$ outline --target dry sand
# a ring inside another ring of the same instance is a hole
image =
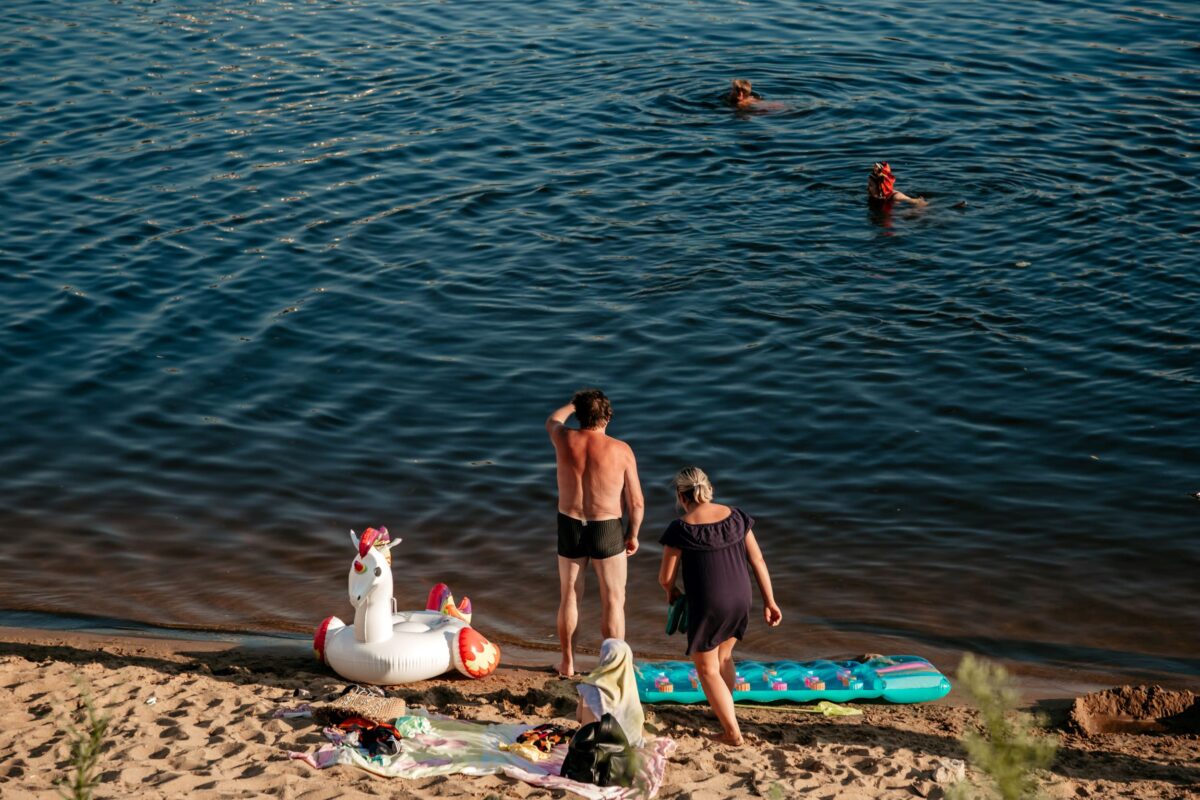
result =
[[[309,750],[325,741],[312,719],[273,719],[274,710],[303,702],[293,695],[306,690],[317,700],[344,687],[344,682],[305,656],[297,645],[277,648],[0,628],[0,798],[58,797],[55,783],[67,773],[68,745],[61,728],[64,715],[77,707],[76,676],[86,681],[102,711],[112,717],[110,742],[102,754],[100,798],[212,798],[282,797],[311,799],[368,797],[543,798],[568,796],[497,777],[442,777],[411,781],[381,779],[347,766],[318,771],[284,757],[288,749]],[[648,720],[660,732],[679,741],[659,797],[690,799],[768,796],[778,784],[777,797],[834,798],[939,798],[964,754],[957,737],[974,722],[972,710],[947,703],[919,706],[860,705],[863,716],[829,719],[783,707],[742,707],[739,712],[749,744],[739,750],[712,745],[705,736],[715,728],[706,707],[648,706]],[[1065,729],[1058,759],[1046,778],[1051,797],[1138,798],[1200,798],[1200,735],[1175,728],[1153,732],[1084,734]],[[545,721],[572,716],[575,704],[573,684],[532,667],[505,667],[481,682],[450,678],[397,688],[395,694],[448,715],[482,721]],[[1064,726],[1070,727],[1071,698],[1041,704]]]

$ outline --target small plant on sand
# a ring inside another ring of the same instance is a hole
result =
[[[983,726],[982,734],[972,731],[965,733],[963,740],[970,762],[987,776],[989,786],[981,787],[969,782],[961,782],[951,787],[947,795],[948,800],[981,800],[985,798],[999,798],[1003,800],[1032,800],[1040,796],[1036,771],[1048,767],[1053,760],[1058,743],[1055,737],[1037,732],[1038,723],[1032,715],[1015,711],[1019,701],[1019,695],[1006,670],[1000,666],[975,657],[969,653],[964,656],[956,675],[959,687],[966,691],[978,708]]]
[[[80,706],[77,710],[78,722],[66,719],[63,726],[70,745],[70,774],[59,786],[59,793],[68,800],[90,800],[100,780],[97,770],[100,755],[109,723],[109,718],[98,713],[89,689],[81,678],[76,677],[75,682],[80,691]]]

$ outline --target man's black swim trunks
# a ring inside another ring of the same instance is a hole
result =
[[[620,518],[584,522],[559,512],[557,517],[558,531],[558,544],[557,551],[560,556],[573,559],[580,558],[606,559],[624,552],[625,544],[622,524]]]

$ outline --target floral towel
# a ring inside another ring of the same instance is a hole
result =
[[[563,778],[558,774],[567,749],[565,744],[555,748],[544,761],[535,764],[500,746],[513,744],[521,733],[534,726],[503,724],[489,725],[430,717],[430,732],[401,740],[398,754],[369,756],[346,740],[337,729],[326,729],[325,734],[331,741],[312,753],[289,752],[289,757],[303,760],[318,770],[338,764],[354,765],[378,775],[413,779],[450,774],[482,775],[501,774],[541,787],[564,789],[591,800],[624,800],[635,797],[654,797],[662,783],[668,757],[675,749],[675,742],[667,737],[647,737],[645,746],[640,749],[642,762],[633,787],[600,787]]]

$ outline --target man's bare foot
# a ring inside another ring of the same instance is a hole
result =
[[[564,661],[555,667],[555,670],[560,677],[568,678],[573,677],[575,673],[571,662]]]
[[[716,742],[730,746],[740,747],[744,745],[744,739],[740,734],[735,737],[723,732],[719,734],[712,734],[708,737]]]

